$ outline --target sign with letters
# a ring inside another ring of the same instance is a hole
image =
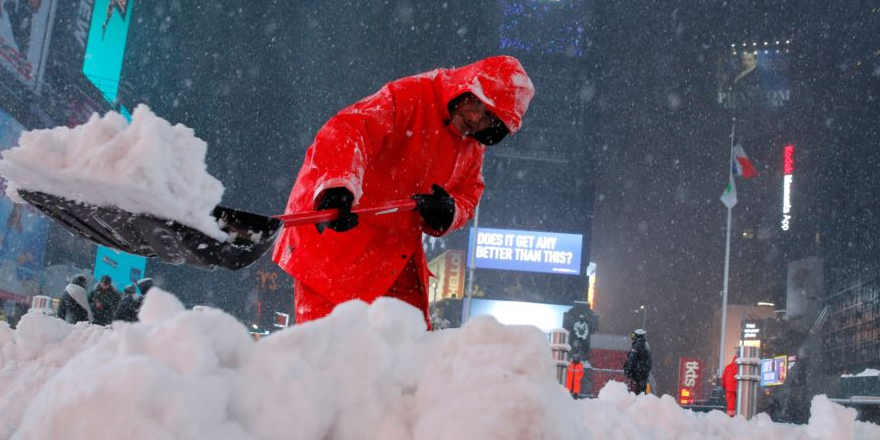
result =
[[[580,275],[581,252],[583,239],[582,235],[547,232],[478,228],[476,237],[472,228],[470,234],[468,256],[473,255],[475,268],[508,270],[573,275]]]
[[[679,403],[685,405],[693,404],[697,399],[701,392],[702,372],[702,363],[701,359],[695,358],[689,358],[681,357],[679,363]]]

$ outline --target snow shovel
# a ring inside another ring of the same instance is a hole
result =
[[[331,221],[339,214],[336,209],[289,214],[271,217],[221,206],[216,206],[211,214],[217,219],[222,230],[231,236],[225,241],[219,241],[194,228],[169,220],[163,219],[147,214],[136,214],[114,207],[89,205],[46,193],[30,191],[19,189],[19,196],[49,217],[59,222],[71,232],[97,244],[138,255],[155,258],[171,264],[183,264],[210,269],[217,267],[235,270],[247,267],[261,257],[272,245],[282,226],[291,226]],[[415,210],[416,204],[415,200],[407,199],[376,207],[353,209],[356,214],[378,215]]]

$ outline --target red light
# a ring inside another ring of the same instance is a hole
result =
[[[794,160],[793,156],[794,152],[794,145],[786,145],[784,148],[784,163],[783,161],[784,169],[784,174],[787,175],[793,174],[793,166]]]

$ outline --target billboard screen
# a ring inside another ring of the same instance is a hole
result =
[[[546,2],[538,2],[531,0],[501,0],[503,22],[500,31],[500,48],[505,49],[517,49],[529,53],[583,57],[586,48],[585,33],[589,19],[583,2],[572,1],[560,2],[556,1]]]
[[[42,281],[41,276],[44,264],[46,240],[48,235],[49,221],[28,205],[14,203],[5,196],[5,181],[0,179],[0,217],[0,298],[28,302],[30,296],[39,294]],[[0,109],[0,151],[17,145],[19,137],[24,128],[17,120],[4,111]]]
[[[102,246],[98,246],[94,271],[95,279],[99,280],[101,276],[106,275],[111,276],[114,286],[121,291],[126,286],[134,283],[139,279],[144,278],[146,263],[146,258],[141,256],[126,253]]]
[[[728,52],[719,58],[717,74],[718,91],[717,102],[723,109],[735,111],[739,114],[760,109],[780,109],[788,106],[791,98],[791,90],[788,79],[789,61],[788,41],[780,40],[733,44]]]
[[[760,386],[774,386],[781,385],[785,382],[787,375],[787,356],[783,355],[768,359],[761,359],[761,377]]]
[[[45,69],[57,0],[31,1],[20,0],[16,1],[4,1],[0,7],[0,66],[32,91],[39,94],[39,89]]]
[[[429,301],[433,302],[449,298],[461,299],[463,297],[466,265],[466,256],[464,251],[458,250],[449,250],[440,255],[428,263],[428,269],[436,276],[429,279]]]
[[[130,12],[133,6],[133,0],[95,0],[82,69],[84,74],[101,92],[107,102],[116,103],[119,88],[119,84],[131,16]]]
[[[472,227],[470,234],[468,256],[473,255],[476,268],[574,275],[579,275],[582,244],[583,240],[582,235],[547,232],[478,228],[476,238]]]
[[[563,315],[573,306],[565,305],[481,299],[472,299],[470,317],[485,316],[493,316],[500,322],[507,325],[533,325],[546,332],[563,327]]]

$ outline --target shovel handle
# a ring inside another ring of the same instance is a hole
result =
[[[283,222],[286,227],[318,223],[331,221],[337,218],[338,214],[338,209],[326,209],[328,210],[310,211],[280,215],[275,217]],[[392,202],[379,206],[352,209],[352,212],[359,215],[381,215],[408,211],[412,211],[416,209],[416,201],[412,199],[405,199]]]

